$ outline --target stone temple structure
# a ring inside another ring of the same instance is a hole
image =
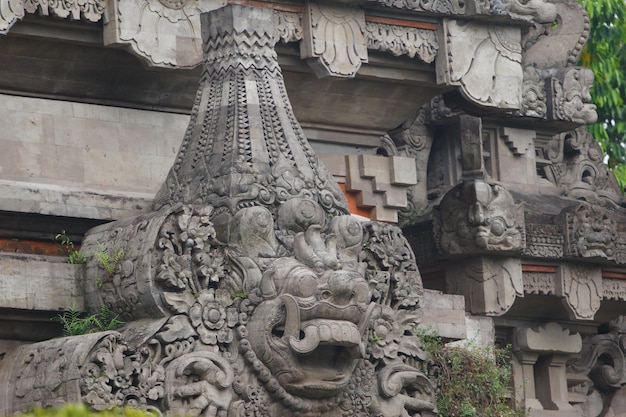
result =
[[[597,119],[589,94],[594,74],[575,64],[589,34],[589,19],[577,2],[565,0],[370,0],[366,1],[140,0],[0,0],[0,341],[0,415],[79,400],[96,409],[132,404],[165,415],[216,416],[392,416],[436,416],[436,390],[425,374],[425,356],[418,339],[419,328],[431,329],[447,339],[512,345],[515,401],[536,417],[613,417],[626,415],[626,201],[595,140],[583,126]],[[95,313],[104,306],[126,323],[121,329],[64,337],[55,316],[66,309]],[[53,238],[63,230],[87,261],[70,265]]]

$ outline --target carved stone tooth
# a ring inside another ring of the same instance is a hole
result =
[[[304,331],[304,338],[300,339],[293,337],[289,337],[289,343],[292,349],[301,354],[305,354],[313,352],[320,344],[320,329],[316,326],[308,326]]]

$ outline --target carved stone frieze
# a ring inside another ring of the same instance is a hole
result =
[[[330,76],[339,77],[354,77],[362,63],[368,63],[365,15],[363,9],[336,3],[322,3],[306,2],[303,20],[303,29],[304,35],[300,45],[301,58],[306,59],[309,64],[319,78]]]
[[[97,409],[113,406],[133,405],[167,415],[250,417],[295,416],[343,417],[356,416],[397,417],[412,415],[434,416],[436,390],[420,370],[425,356],[416,333],[423,304],[423,287],[414,254],[399,228],[386,224],[360,221],[346,213],[345,200],[314,154],[291,110],[274,48],[274,17],[272,9],[229,5],[204,15],[205,66],[188,130],[171,172],[155,203],[159,210],[140,217],[104,224],[87,233],[81,251],[102,254],[89,261],[86,270],[87,305],[93,311],[106,304],[130,323],[120,331],[52,340],[21,349],[9,375],[0,367],[0,381],[15,381],[18,369],[22,378],[17,392],[8,392],[7,413],[37,404],[37,398],[48,395],[47,406],[60,401],[83,401]],[[34,359],[31,350],[46,352],[37,366],[19,366]]]
[[[593,84],[594,73],[589,69],[582,67],[572,67],[560,71],[547,83],[548,95],[548,117],[554,120],[559,120],[581,124],[594,124],[597,120],[596,106],[591,103],[591,96],[589,91]]]
[[[522,56],[520,28],[500,25],[486,25],[473,22],[459,22],[454,20],[444,19],[441,25],[440,40],[441,50],[437,57],[437,82],[458,87],[465,98],[471,102],[484,107],[508,110],[516,110],[520,108],[522,97],[523,72],[521,64]]]
[[[491,0],[487,2],[489,7],[488,14],[495,15],[503,15],[511,17],[513,19],[528,22],[533,24],[554,22],[557,16],[556,12],[557,8],[553,3],[541,0],[522,1],[516,0]]]
[[[466,2],[458,0],[445,0],[441,1],[425,0],[369,0],[370,2],[382,5],[388,7],[411,10],[433,12],[442,14],[461,15],[466,14],[467,8]]]
[[[563,303],[567,310],[572,320],[592,320],[595,314],[599,308],[603,293],[601,268],[597,265],[573,264],[562,264],[557,268],[556,281],[556,295],[563,298]]]
[[[17,21],[24,17],[25,12],[24,5],[24,0],[0,0],[0,34],[6,34]]]
[[[31,13],[38,13],[44,16],[52,15],[61,18],[70,18],[74,20],[78,20],[83,19],[92,22],[98,22],[102,17],[106,4],[106,0],[69,0],[59,1],[37,0],[24,0],[24,7],[26,12]]]
[[[509,258],[492,258],[480,257],[467,261],[458,263],[446,269],[446,276],[447,292],[465,296],[467,309],[474,314],[484,314],[492,316],[498,316],[507,312],[512,306],[517,297],[524,297],[521,263],[519,259]]]
[[[616,256],[617,222],[609,216],[607,210],[600,207],[588,204],[582,204],[570,211],[564,213],[566,226],[566,251],[568,255],[580,257],[596,257],[614,260]]]
[[[428,64],[434,61],[438,51],[439,47],[436,31],[370,22],[366,22],[368,49],[391,52],[394,56],[406,55],[412,58],[417,57]]]
[[[598,204],[613,208],[624,204],[624,198],[614,175],[603,161],[603,154],[599,145],[590,133],[582,126],[581,128],[555,136],[551,142],[545,156],[551,163],[544,168],[546,178],[557,186],[565,196],[586,201],[593,204]]]
[[[531,272],[531,273],[526,272],[523,276],[523,285],[525,294],[546,295],[555,295],[555,274]]]
[[[525,246],[524,216],[521,204],[516,203],[510,193],[500,185],[491,184],[481,181],[466,181],[451,189],[443,198],[433,212],[433,223],[435,239],[440,252],[444,255],[462,255],[475,253],[495,251],[500,252],[521,252]]]
[[[603,299],[607,300],[626,301],[626,281],[622,279],[603,278],[602,285],[603,283]]]

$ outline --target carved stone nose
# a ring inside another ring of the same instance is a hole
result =
[[[338,305],[346,305],[351,301],[354,295],[354,279],[350,274],[334,273],[330,276],[328,281],[330,296],[332,302]]]

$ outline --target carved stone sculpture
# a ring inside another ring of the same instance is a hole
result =
[[[580,204],[574,211],[565,213],[567,249],[568,254],[581,257],[598,257],[608,259],[615,259],[616,255],[617,226],[617,222],[608,216],[608,212],[600,207],[587,204]]]
[[[442,199],[440,205],[436,207],[433,215],[435,239],[440,252],[445,256],[495,251],[515,252],[520,251],[525,247],[525,237],[523,211],[521,205],[516,203],[510,193],[503,187],[477,180],[463,182],[450,190]]]
[[[599,310],[603,292],[601,269],[598,265],[570,264],[561,264],[557,270],[555,283],[556,295],[563,298],[563,303],[572,320],[592,320],[595,314]]]
[[[52,405],[62,401],[84,401],[96,409],[130,404],[168,414],[198,416],[370,416],[399,417],[408,415],[432,416],[435,405],[433,386],[420,370],[424,355],[415,331],[420,319],[423,288],[413,252],[398,227],[376,223],[362,223],[346,213],[344,196],[315,156],[291,110],[274,50],[274,15],[271,9],[230,5],[204,15],[205,65],[189,127],[175,162],[150,214],[100,226],[87,233],[81,251],[120,254],[113,265],[91,257],[86,268],[87,304],[94,310],[105,304],[129,324],[119,332],[43,342],[20,349],[18,363],[38,357],[51,358],[37,367],[25,366],[27,377],[6,392],[6,412],[20,411],[34,404]],[[34,376],[49,370],[50,380],[43,383]],[[38,397],[21,400],[32,390]],[[47,396],[36,394],[41,387]]]
[[[548,100],[549,104],[548,111],[548,116],[553,119],[560,120],[582,124],[591,124],[597,121],[596,105],[591,104],[591,97],[589,91],[593,84],[594,73],[588,68],[576,67],[572,67],[559,71],[553,79],[548,84]]]
[[[545,167],[546,177],[563,191],[564,195],[596,204],[600,204],[609,207],[614,207],[624,204],[624,199],[614,175],[602,161],[602,150],[591,134],[584,127],[555,136],[545,157],[553,163]]]

